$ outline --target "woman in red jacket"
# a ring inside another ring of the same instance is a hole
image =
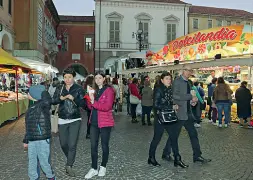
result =
[[[106,84],[105,74],[101,72],[95,73],[94,83],[94,87],[95,92],[89,92],[90,103],[88,103],[88,106],[91,110],[91,115],[89,121],[91,125],[90,134],[91,144],[91,148],[92,166],[88,173],[86,174],[85,179],[89,179],[97,175],[101,177],[106,175],[106,165],[108,161],[109,153],[109,141],[110,137],[111,129],[114,125],[113,113],[112,112],[114,101],[115,96],[115,92],[113,88]],[[101,135],[101,142],[103,154],[102,157],[102,162],[99,170],[97,165],[98,161],[98,149],[99,135]]]
[[[140,102],[141,98],[141,96],[139,92],[137,84],[138,84],[138,79],[136,78],[134,78],[131,84],[129,84],[130,100],[131,107],[132,123],[136,123],[138,122],[136,116],[136,110],[137,106]]]

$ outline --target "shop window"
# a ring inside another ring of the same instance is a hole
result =
[[[193,19],[193,29],[198,29],[199,27],[199,20],[197,19]]]
[[[92,51],[93,48],[92,43],[92,38],[88,37],[86,37],[85,40],[85,51]]]

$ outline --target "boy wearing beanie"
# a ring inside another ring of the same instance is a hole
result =
[[[51,116],[50,112],[51,102],[51,97],[46,90],[45,86],[41,85],[38,85],[30,87],[28,96],[30,100],[36,101],[32,106],[30,106],[26,114],[25,121],[26,129],[26,133],[23,142],[26,149],[28,146],[28,157],[29,161],[28,166],[28,175],[31,180],[35,180],[39,179],[38,165],[38,161],[41,167],[47,178],[51,180],[55,180],[55,175],[52,170],[49,160],[50,156],[50,150],[51,128]]]

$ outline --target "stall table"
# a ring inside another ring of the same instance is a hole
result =
[[[0,125],[6,121],[15,118],[19,117],[18,116],[16,101],[9,101],[11,102],[6,102],[0,103]],[[21,99],[20,98],[19,103],[20,114],[24,114],[27,110],[29,105],[29,100],[27,99]]]

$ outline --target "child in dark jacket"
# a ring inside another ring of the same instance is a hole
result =
[[[38,164],[39,163],[41,167],[47,178],[51,180],[55,180],[55,175],[52,170],[50,163],[50,149],[51,127],[51,117],[50,113],[51,103],[51,99],[50,94],[46,91],[45,86],[41,85],[38,85],[30,87],[29,92],[29,96],[28,94],[29,99],[36,102],[31,106],[29,108],[26,114],[25,121],[26,129],[26,133],[23,142],[26,149],[28,146],[28,157],[29,161],[28,166],[28,175],[31,180],[35,180],[39,179]]]

